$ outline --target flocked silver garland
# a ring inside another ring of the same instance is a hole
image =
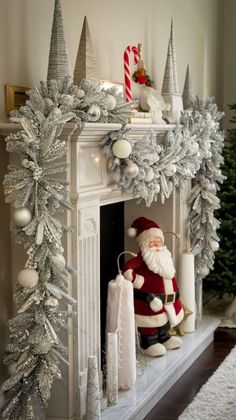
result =
[[[21,122],[23,130],[6,138],[7,151],[17,154],[20,159],[20,165],[10,165],[4,180],[4,190],[7,203],[11,203],[14,209],[12,213],[12,229],[14,230],[17,242],[24,246],[28,257],[25,265],[18,274],[15,298],[17,309],[17,316],[8,322],[11,342],[7,347],[7,354],[5,361],[15,373],[1,386],[7,397],[0,411],[0,418],[10,420],[45,419],[45,408],[50,397],[50,391],[54,378],[61,378],[59,361],[66,362],[67,349],[58,335],[61,329],[68,331],[68,318],[73,315],[72,309],[65,311],[59,310],[59,301],[64,298],[69,305],[77,302],[68,294],[68,275],[74,271],[65,261],[61,242],[63,231],[68,229],[62,225],[54,213],[61,207],[71,210],[66,184],[58,177],[67,169],[66,156],[67,151],[66,143],[58,138],[66,122],[73,121],[78,124],[84,121],[109,122],[125,122],[131,105],[126,103],[114,88],[106,91],[84,79],[78,88],[67,78],[62,82],[50,81],[41,83],[39,88],[34,88],[28,93],[29,99],[19,111],[14,111],[11,115],[12,120]]]
[[[84,121],[109,122],[126,122],[130,107],[113,89],[105,92],[88,81],[82,81],[79,87],[74,86],[69,79],[59,83],[55,81],[42,82],[39,88],[33,88],[29,93],[29,99],[21,109],[12,113],[12,121],[21,121],[24,130],[7,137],[7,151],[19,154],[22,166],[11,165],[4,181],[4,189],[7,201],[14,207],[12,228],[15,232],[17,241],[26,247],[28,257],[25,267],[19,272],[15,297],[18,313],[9,323],[11,342],[7,349],[8,354],[4,362],[14,366],[16,372],[3,385],[3,390],[8,393],[8,398],[0,412],[1,419],[43,419],[46,404],[50,396],[50,389],[55,377],[60,377],[59,360],[66,362],[66,350],[57,333],[62,329],[68,330],[67,320],[73,312],[59,310],[59,300],[65,298],[70,305],[76,302],[67,294],[68,274],[73,271],[64,260],[61,239],[64,228],[54,214],[60,206],[69,209],[67,186],[58,177],[68,166],[58,161],[66,156],[66,144],[59,137],[66,122],[73,121],[79,124]],[[184,112],[180,125],[168,132],[163,142],[157,143],[152,131],[141,141],[133,143],[124,125],[121,130],[112,132],[105,140],[105,151],[109,155],[108,166],[109,172],[115,175],[122,190],[130,192],[136,197],[145,200],[148,206],[160,196],[163,203],[171,194],[174,187],[181,188],[185,180],[196,177],[190,200],[191,205],[190,220],[192,248],[197,260],[197,275],[204,278],[205,272],[200,270],[206,266],[211,269],[218,242],[216,231],[218,223],[212,214],[219,204],[216,194],[218,183],[224,181],[219,168],[222,163],[223,136],[219,129],[219,121],[222,115],[212,101],[195,103],[193,111]]]
[[[220,205],[216,193],[224,179],[220,167],[223,163],[222,150],[224,142],[224,136],[219,127],[219,122],[223,115],[219,110],[211,97],[204,101],[196,100],[193,104],[192,110],[184,111],[179,125],[173,130],[168,130],[164,139],[160,141],[151,130],[139,141],[133,142],[129,135],[129,131],[124,127],[119,131],[110,133],[106,141],[104,148],[108,158],[108,171],[117,181],[118,185],[122,191],[130,193],[136,198],[140,200],[144,199],[148,207],[160,196],[162,204],[170,196],[174,188],[181,188],[186,179],[194,179],[194,184],[189,201],[190,205],[190,231],[191,247],[195,257],[196,277],[197,281],[206,276],[213,267],[214,261],[214,253],[219,247],[219,238],[216,231],[220,224],[214,216],[214,212]]]

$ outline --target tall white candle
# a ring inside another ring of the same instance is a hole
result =
[[[193,312],[190,316],[188,316],[184,323],[183,331],[187,333],[193,332],[195,329],[195,286],[194,263],[194,255],[190,252],[186,253],[183,253],[181,257],[180,266],[179,286],[180,290],[180,294],[183,301],[187,308]]]
[[[117,404],[118,400],[118,336],[117,332],[113,333],[108,333],[107,336],[107,375],[106,379],[107,391],[107,399],[108,405],[113,405]]]
[[[132,283],[124,279],[123,275],[118,275],[115,280],[110,281],[108,287],[107,314],[106,333],[118,331],[118,356],[119,360],[118,377],[118,385],[119,389],[131,389],[136,380],[136,359],[135,336],[135,323],[134,314],[133,291]]]

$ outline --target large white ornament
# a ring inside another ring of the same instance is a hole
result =
[[[115,156],[122,159],[123,158],[127,158],[131,153],[132,149],[131,145],[128,141],[124,139],[119,139],[121,140],[118,140],[113,144],[112,151]]]
[[[131,163],[125,167],[124,172],[125,176],[128,178],[132,179],[136,177],[138,175],[139,171],[139,167],[133,162]]]
[[[29,209],[25,207],[21,207],[23,208],[16,209],[14,210],[12,215],[12,219],[16,226],[21,227],[23,227],[27,225],[32,219],[32,215]]]
[[[55,265],[56,265],[59,270],[63,270],[65,267],[66,262],[64,256],[61,254],[59,253],[57,254],[53,256],[52,255],[52,260]]]
[[[36,270],[28,268],[27,268],[20,271],[17,276],[17,280],[20,285],[25,288],[30,288],[35,287],[38,283],[38,274]]]
[[[111,111],[112,110],[116,107],[116,99],[113,95],[109,94],[106,97],[106,106],[107,110]]]
[[[154,172],[152,168],[149,168],[144,179],[146,182],[151,182],[153,180],[154,176]]]
[[[97,121],[99,120],[101,115],[101,111],[99,107],[96,105],[91,105],[88,111],[89,122],[90,121]]]

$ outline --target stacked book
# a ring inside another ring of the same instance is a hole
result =
[[[151,113],[149,112],[142,112],[134,110],[133,112],[132,110],[132,114],[129,119],[129,123],[134,124],[151,124],[152,122]]]

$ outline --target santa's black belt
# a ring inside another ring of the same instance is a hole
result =
[[[155,297],[159,298],[162,302],[164,304],[170,304],[175,302],[180,297],[179,295],[179,291],[175,292],[172,294],[158,294],[142,292],[138,290],[134,289],[134,297],[135,299],[144,301],[150,303]]]

